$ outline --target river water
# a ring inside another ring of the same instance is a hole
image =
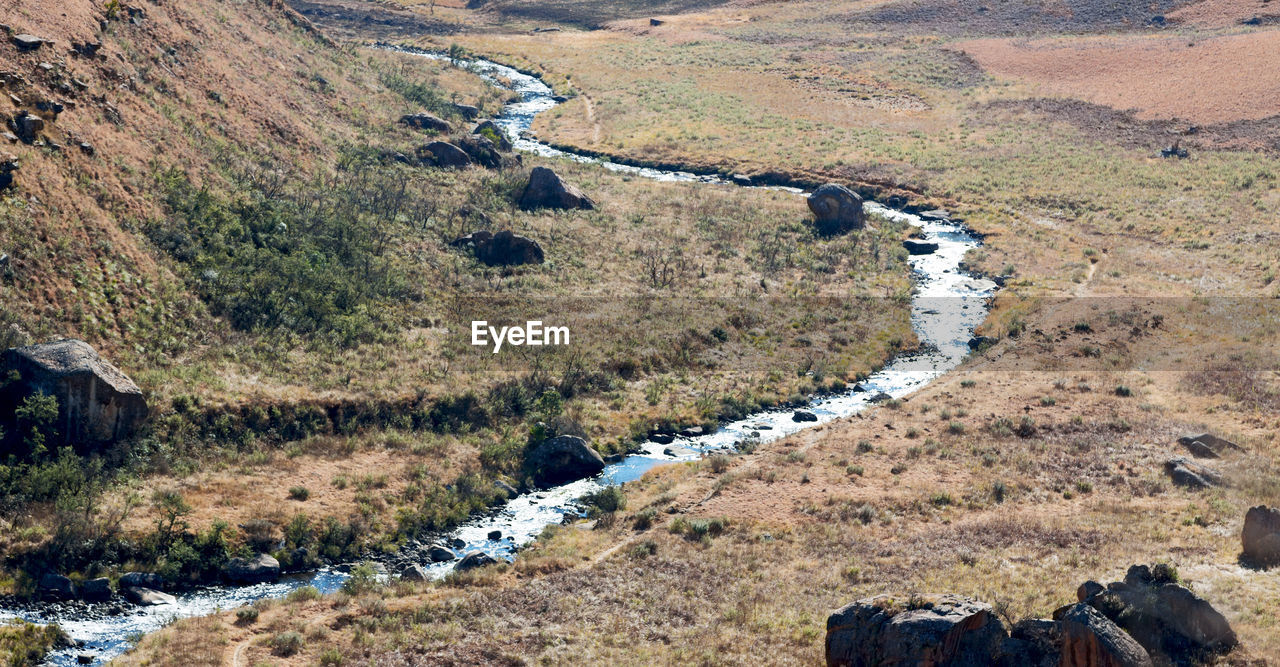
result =
[[[634,481],[655,466],[697,458],[712,450],[731,449],[746,438],[766,442],[861,411],[881,392],[896,398],[913,392],[960,364],[969,351],[967,343],[987,313],[987,303],[997,287],[991,281],[962,272],[959,267],[966,252],[980,244],[980,240],[962,225],[947,220],[929,219],[868,202],[867,212],[917,226],[926,240],[939,245],[937,252],[909,258],[917,280],[912,309],[912,324],[921,342],[921,351],[898,357],[850,391],[817,399],[804,409],[818,417],[816,422],[795,423],[792,410],[773,410],[721,425],[717,431],[694,438],[677,437],[672,456],[664,453],[671,446],[648,442],[639,451],[608,467],[596,477],[518,496],[494,511],[474,518],[439,538],[465,541],[459,555],[479,551],[510,561],[518,548],[534,540],[548,525],[562,523],[566,515],[580,513],[576,499],[603,486]],[[75,665],[80,654],[94,655],[93,664],[100,664],[129,649],[139,635],[156,631],[176,619],[210,614],[236,608],[263,598],[281,597],[302,586],[314,586],[324,593],[336,592],[348,577],[345,566],[287,577],[277,582],[248,586],[207,586],[177,594],[175,604],[146,607],[124,606],[124,612],[112,616],[109,605],[46,603],[0,607],[0,618],[17,617],[40,623],[58,623],[70,637],[84,645],[51,654],[50,664]],[[484,59],[456,63],[518,96],[495,121],[513,139],[516,149],[545,157],[570,159],[654,180],[704,183],[711,187],[739,187],[718,176],[624,165],[557,149],[527,137],[535,116],[557,105],[551,89],[538,78]],[[443,577],[453,569],[455,562],[422,565],[435,577]],[[439,60],[448,58],[435,53],[406,51],[418,56]],[[489,540],[490,531],[501,531],[502,539]],[[797,188],[775,188],[802,194]]]

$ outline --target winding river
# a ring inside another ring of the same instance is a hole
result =
[[[534,540],[547,525],[561,523],[567,514],[579,514],[576,499],[603,486],[634,481],[655,466],[697,458],[707,451],[733,448],[737,442],[751,437],[766,442],[864,410],[879,393],[900,397],[918,389],[960,364],[969,352],[968,343],[975,328],[987,315],[987,303],[997,287],[991,281],[965,273],[959,268],[965,253],[981,244],[978,238],[961,225],[944,219],[928,219],[868,201],[867,212],[917,226],[927,241],[938,244],[937,252],[909,258],[918,280],[912,307],[913,326],[921,342],[921,351],[898,357],[849,392],[815,400],[805,408],[817,417],[817,422],[795,423],[790,410],[768,411],[720,426],[716,432],[692,438],[676,438],[675,456],[665,453],[669,446],[648,441],[639,451],[608,467],[596,477],[518,496],[497,510],[474,518],[440,538],[466,545],[456,550],[460,555],[479,550],[510,561],[518,548]],[[0,607],[0,618],[18,617],[38,623],[57,623],[80,645],[51,654],[50,664],[75,665],[80,655],[92,655],[92,664],[100,664],[126,651],[140,635],[156,631],[175,619],[216,613],[270,597],[281,597],[298,588],[311,585],[326,593],[337,591],[348,577],[345,566],[284,578],[277,582],[248,586],[207,586],[177,594],[175,604],[146,607],[75,603],[38,603]],[[538,78],[496,63],[478,59],[459,63],[488,81],[519,95],[496,121],[514,141],[516,149],[549,158],[570,159],[645,178],[667,181],[706,183],[710,187],[739,187],[720,177],[632,166],[563,151],[529,138],[528,132],[535,116],[557,105],[551,89]],[[449,573],[456,562],[421,565],[437,578]],[[436,53],[406,51],[426,58],[448,59]],[[492,531],[501,531],[501,539],[488,539]],[[781,188],[801,195],[799,188]]]

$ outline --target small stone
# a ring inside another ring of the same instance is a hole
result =
[[[13,37],[13,42],[20,51],[33,51],[39,49],[45,44],[47,40],[28,34],[20,34]]]

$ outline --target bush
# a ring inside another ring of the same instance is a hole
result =
[[[651,507],[643,510],[636,514],[634,521],[634,528],[641,531],[649,529],[653,524],[657,517],[657,510]]]
[[[299,652],[303,647],[305,642],[301,634],[293,631],[288,631],[276,635],[271,641],[272,650],[274,654],[283,657],[289,657]]]
[[[238,624],[247,625],[255,623],[258,620],[260,613],[257,607],[251,606],[245,606],[236,610],[236,621]]]
[[[321,597],[321,593],[316,587],[308,585],[299,588],[292,591],[287,595],[286,600],[290,602],[304,602],[318,599]]]
[[[730,466],[731,461],[729,456],[721,454],[716,454],[707,459],[707,463],[712,472],[718,474],[725,472]]]
[[[598,516],[602,514],[611,514],[626,508],[626,497],[620,486],[611,485],[581,497],[582,504],[586,505],[589,516]]]
[[[352,568],[349,579],[341,586],[342,592],[353,596],[357,596],[371,592],[379,586],[377,572],[372,563],[365,562]]]
[[[294,500],[299,501],[306,501],[309,497],[309,490],[303,486],[296,486],[289,489],[289,497]]]
[[[344,664],[344,658],[341,652],[336,649],[327,649],[320,655],[319,662],[323,667],[337,667]]]

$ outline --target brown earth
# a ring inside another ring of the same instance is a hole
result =
[[[991,75],[1023,82],[1040,95],[1075,98],[1123,110],[1134,109],[1140,119],[1178,118],[1203,125],[1272,117],[1280,106],[1280,73],[1272,66],[1280,46],[1280,30],[1266,30],[1247,33],[1198,37],[1136,36],[1045,39],[1041,40],[985,39],[957,43],[953,46],[972,57]]]

